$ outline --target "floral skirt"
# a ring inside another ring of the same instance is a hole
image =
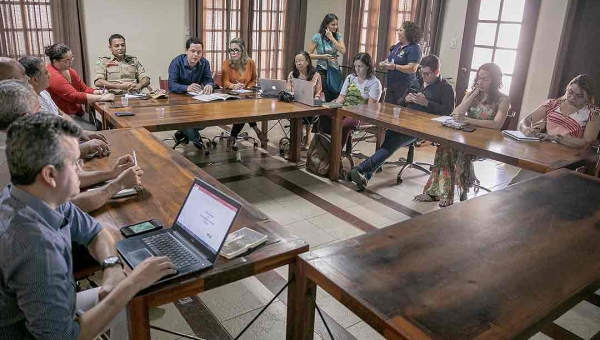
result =
[[[431,174],[424,188],[423,193],[443,199],[448,200],[449,204],[453,202],[455,185],[458,186],[460,194],[465,195],[476,180],[473,164],[474,155],[443,146],[438,146],[436,152]]]

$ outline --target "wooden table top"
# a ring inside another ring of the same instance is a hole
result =
[[[287,103],[268,98],[252,100],[234,100],[210,102],[197,105],[198,103],[163,106],[165,111],[164,118],[157,118],[156,106],[135,106],[123,108],[111,108],[109,104],[97,104],[96,108],[114,128],[138,128],[142,127],[150,131],[161,131],[179,129],[189,127],[200,127],[252,122],[265,120],[288,119],[315,115],[330,114],[334,111],[321,107],[313,107],[297,103]],[[124,117],[116,117],[115,113],[124,111],[132,111],[136,115]]]
[[[98,169],[114,163],[118,157],[136,150],[137,159],[144,172],[142,180],[145,191],[139,196],[111,201],[102,208],[94,212],[93,216],[102,223],[120,227],[130,224],[154,218],[167,227],[172,225],[195,176],[202,179],[237,200],[243,203],[243,209],[234,223],[232,231],[246,226],[268,235],[269,239],[266,244],[248,255],[228,260],[219,256],[214,267],[199,274],[193,274],[158,286],[154,286],[143,293],[153,301],[160,304],[173,301],[174,296],[189,297],[191,291],[199,292],[205,290],[271,269],[284,265],[294,260],[297,255],[308,250],[308,244],[288,232],[242,198],[181,155],[170,149],[146,130],[141,128],[103,131],[111,146],[111,153],[109,157],[86,162],[85,167]],[[165,294],[157,294],[160,290]]]
[[[377,125],[381,127],[428,140],[488,158],[512,165],[543,173],[566,167],[571,167],[582,163],[591,156],[591,151],[572,148],[548,142],[520,142],[503,136],[501,131],[483,128],[478,128],[473,132],[465,132],[441,126],[439,122],[434,122],[430,120],[438,116],[403,107],[399,118],[393,118],[393,109],[394,105],[386,103],[360,105],[349,107],[343,107],[339,112],[346,116],[351,116],[365,122]]]
[[[168,93],[168,98],[164,99],[155,99],[151,98],[143,100],[133,98],[129,98],[129,103],[128,101],[130,107],[147,107],[166,106],[177,105],[196,104],[200,104],[204,102],[194,99],[192,95],[172,93]],[[256,99],[259,95],[255,92],[244,94],[236,94],[230,93],[231,94],[239,97],[242,99]],[[122,95],[117,95],[114,103],[120,104]],[[97,109],[103,109],[105,103],[97,103]],[[229,93],[228,91],[217,90],[216,93]],[[112,107],[111,102],[106,106]]]
[[[330,246],[300,256],[298,269],[389,339],[526,339],[580,301],[583,296],[598,289],[600,282],[600,180],[563,169],[536,178],[486,195]]]

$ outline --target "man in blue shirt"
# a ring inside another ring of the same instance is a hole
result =
[[[451,85],[444,79],[440,75],[440,62],[438,57],[434,55],[428,55],[421,60],[421,71],[422,79],[417,80],[406,90],[400,101],[400,105],[413,109],[442,116],[451,114],[454,108],[455,94]],[[389,157],[401,147],[406,146],[414,142],[417,138],[390,130],[386,130],[384,140],[381,147],[370,157],[350,171],[349,176],[352,181],[356,184],[359,191],[365,190],[368,182],[372,177],[375,171],[381,167]]]
[[[79,172],[82,166],[78,142],[82,130],[75,123],[51,114],[35,114],[20,118],[11,125],[7,134],[6,155],[12,182],[0,194],[0,339],[93,339],[110,326],[112,339],[128,339],[125,306],[137,293],[162,277],[176,272],[172,263],[165,257],[151,258],[135,268],[129,276],[125,277],[115,247],[115,242],[110,231],[102,228],[98,222],[68,201],[79,192]],[[93,256],[103,264],[103,286],[96,291],[76,293],[72,267],[71,241],[87,246]],[[83,294],[87,300],[100,301],[96,304],[83,301]]]
[[[212,94],[214,83],[208,60],[202,56],[203,48],[203,43],[197,38],[191,37],[186,42],[186,53],[175,57],[170,64],[168,73],[169,73],[168,83],[170,92],[183,94],[187,92],[191,92],[207,94]],[[176,131],[174,139],[177,144],[183,143],[186,144],[191,140],[198,149],[202,149],[199,131],[202,129],[196,128],[189,128],[182,131],[180,130]]]

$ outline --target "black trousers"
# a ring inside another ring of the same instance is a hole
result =
[[[328,88],[327,83],[327,70],[324,70],[320,68],[317,68],[317,70],[321,76],[322,88],[325,95],[325,100],[326,102],[330,102],[334,100],[339,96],[339,92],[333,92]]]
[[[231,132],[231,136],[235,138],[237,138],[237,137],[243,128],[245,124],[243,123],[241,124],[234,124],[232,127]],[[250,127],[256,127],[258,123],[254,122],[250,122],[252,123],[248,123]]]

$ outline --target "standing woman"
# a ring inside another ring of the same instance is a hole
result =
[[[100,101],[110,101],[114,100],[114,94],[105,93],[101,90],[95,90],[87,86],[71,66],[74,58],[72,51],[68,46],[62,43],[57,43],[45,48],[45,54],[50,58],[50,64],[46,67],[50,76],[48,91],[52,99],[61,111],[70,115],[76,115],[80,117],[85,113],[81,104],[90,104]]]
[[[235,38],[230,42],[228,51],[231,58],[225,60],[222,65],[221,81],[223,88],[231,90],[249,89],[255,87],[257,83],[257,73],[255,63],[248,55],[244,41],[239,38]],[[231,131],[231,138],[228,142],[228,146],[234,143],[245,124],[234,124]],[[256,122],[248,123],[254,130],[258,138],[261,142],[266,143],[267,141],[266,137],[258,127]]]
[[[416,73],[422,56],[422,52],[419,43],[422,37],[422,32],[419,26],[413,22],[409,21],[404,21],[398,33],[398,43],[390,48],[390,53],[386,60],[380,62],[380,67],[387,71],[387,89],[385,101],[394,104],[399,105],[406,91],[412,82],[416,80]]]
[[[510,104],[510,98],[499,91],[502,86],[502,72],[499,66],[493,63],[485,63],[478,69],[472,90],[463,99],[461,104],[454,109],[452,116],[457,121],[467,123],[478,128],[483,128],[500,130],[506,119]],[[439,201],[439,207],[445,207],[453,204],[455,186],[459,188],[461,202],[466,200],[469,189],[476,180],[473,165],[474,155],[444,146],[438,146],[430,176],[424,188],[423,194],[415,196],[414,200],[423,202]]]
[[[287,85],[291,92],[293,92],[293,78],[298,79],[311,81],[314,87],[313,97],[318,100],[321,98],[322,86],[321,77],[313,65],[309,54],[305,51],[301,51],[296,54],[294,64],[293,71],[290,72],[287,79]],[[311,139],[311,130],[313,122],[314,122],[313,117],[303,117],[302,121],[306,132],[306,140],[305,145],[310,145]]]
[[[338,53],[345,54],[346,50],[342,34],[338,32],[339,18],[334,14],[330,13],[325,16],[320,26],[318,33],[313,36],[307,50],[312,60],[317,60],[317,71],[321,76],[326,101],[329,102],[337,98],[341,89],[342,81],[340,68],[338,60]],[[328,73],[328,69],[331,69],[331,75],[335,75],[340,79],[327,79]],[[333,89],[331,85],[337,86]]]

